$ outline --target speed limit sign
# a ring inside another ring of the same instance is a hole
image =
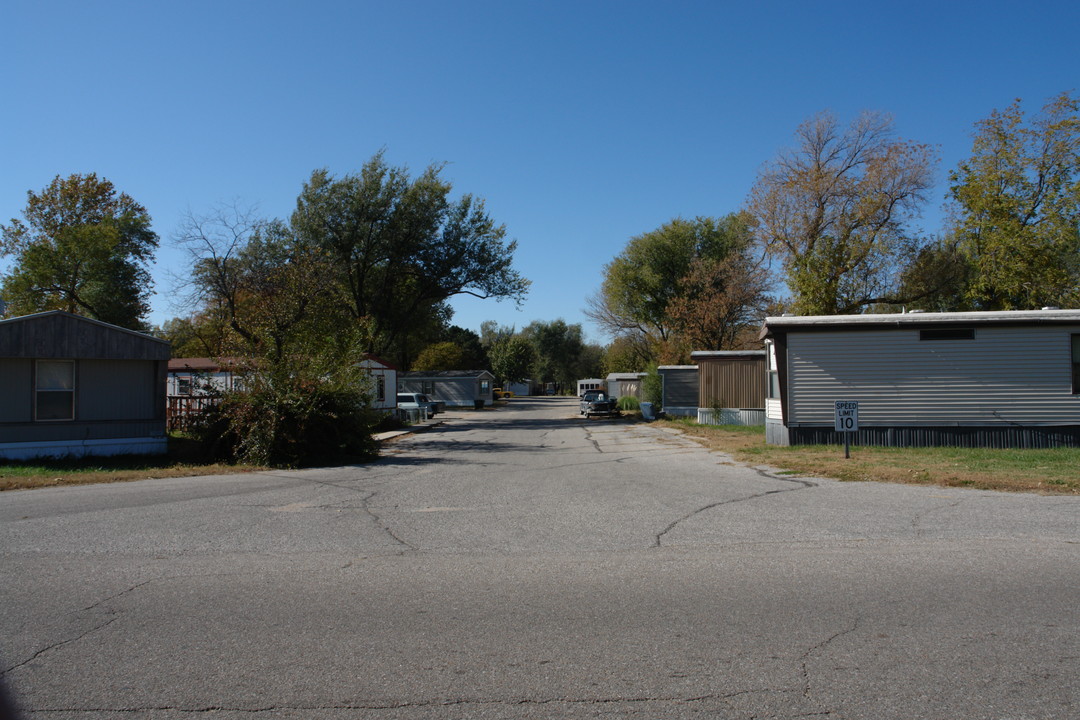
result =
[[[858,432],[858,401],[835,401],[834,406],[834,428],[836,432]]]

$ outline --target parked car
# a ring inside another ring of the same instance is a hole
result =
[[[585,392],[581,399],[579,413],[587,418],[596,415],[613,416],[619,414],[617,399],[611,397],[602,391],[595,390]]]
[[[493,394],[496,399],[502,399],[511,398],[515,396],[512,391],[506,390],[500,387],[493,388]]]
[[[445,407],[444,403],[430,399],[426,394],[420,393],[398,393],[396,398],[397,402],[397,407],[403,409],[419,409],[426,412],[427,416],[431,417],[435,415],[439,412],[443,412]]]

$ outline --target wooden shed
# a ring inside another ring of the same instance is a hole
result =
[[[704,424],[765,425],[766,367],[765,350],[744,350],[740,351],[696,351],[691,353],[692,359],[698,363],[699,389],[697,411],[698,422]]]
[[[59,310],[0,320],[0,436],[0,457],[9,459],[120,454],[160,454],[168,451],[165,424],[166,406],[166,375],[170,349],[168,341]]]
[[[834,431],[834,402],[857,401],[859,430],[851,442],[864,445],[905,446],[1030,447],[1080,446],[1080,310],[1047,309],[1035,311],[879,314],[874,315],[767,317],[761,332],[769,354],[769,389],[766,430],[767,442],[780,445],[842,442],[842,435]]]

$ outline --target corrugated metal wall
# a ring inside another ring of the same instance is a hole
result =
[[[863,446],[910,447],[1022,448],[1027,449],[1066,447],[1080,447],[1080,427],[1075,426],[1055,427],[1035,426],[1031,427],[875,427],[864,427],[860,424],[860,431],[849,438],[851,444]],[[844,443],[843,434],[835,432],[833,426],[791,428],[787,437],[780,440],[766,439],[773,444],[792,445],[814,444],[837,445]]]
[[[920,341],[918,329],[799,333],[788,334],[789,425],[833,425],[833,403],[837,400],[858,400],[860,426],[1037,425],[1080,425],[1080,396],[1072,395],[1070,338],[1080,327],[978,327],[974,340]]]
[[[697,407],[699,393],[698,380],[698,369],[694,368],[660,368],[658,371],[663,380],[663,394],[662,407]]]
[[[766,384],[765,357],[748,358],[701,358],[699,362],[699,391],[698,406],[704,408],[712,407],[761,409],[765,408],[765,392]]]

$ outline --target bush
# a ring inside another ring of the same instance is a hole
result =
[[[226,393],[220,404],[207,414],[196,431],[208,453],[214,459],[238,460],[248,464],[289,467],[376,455],[378,449],[371,433],[379,418],[377,413],[368,407],[361,380],[348,369],[337,376],[306,373],[300,370],[287,371],[279,367],[268,371],[258,369],[243,373],[240,385],[243,389]]]
[[[623,396],[618,399],[618,409],[621,411],[635,411],[639,410],[640,402],[637,397],[631,395],[629,396]]]
[[[652,403],[658,412],[663,402],[663,380],[658,371],[658,366],[654,363],[648,366],[646,374],[642,381],[642,401]]]

